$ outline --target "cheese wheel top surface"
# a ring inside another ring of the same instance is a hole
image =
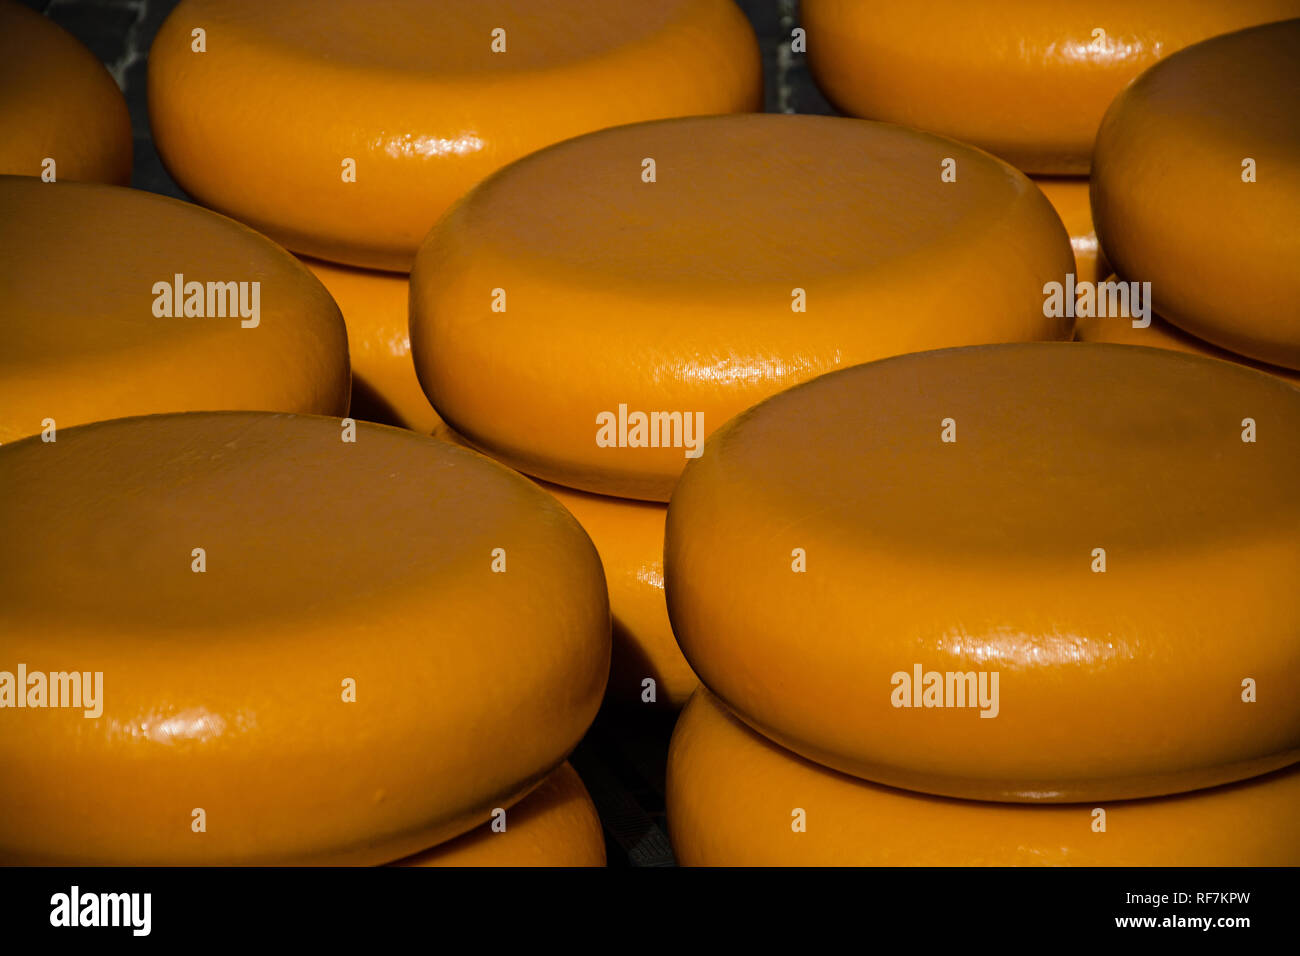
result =
[[[342,0],[323,5],[313,0],[184,0],[163,25],[150,52],[150,113],[155,139],[171,174],[196,199],[248,222],[300,253],[361,266],[408,272],[420,240],[449,205],[492,170],[541,147],[592,130],[634,121],[756,109],[762,102],[761,64],[753,31],[731,0],[669,0],[657,3],[610,4],[599,0],[453,0],[449,2]],[[200,29],[205,52],[194,52]]]
[[[558,144],[511,165],[476,188],[426,238],[412,275],[411,338],[417,373],[441,416],[478,445],[524,472],[585,491],[664,501],[703,434],[764,397],[841,365],[940,346],[1070,337],[1070,321],[1044,317],[1042,285],[1074,269],[1068,237],[1049,203],[1027,177],[987,155],[934,136],[883,124],[812,116],[751,115],[684,119],[619,127]],[[957,181],[944,182],[945,160],[953,160]]]
[[[667,772],[667,815],[675,856],[683,866],[1277,866],[1300,865],[1300,766],[1233,785],[1169,797],[1101,803],[1022,806],[934,797],[880,786],[828,770],[786,751],[746,727],[704,690],[687,704],[673,734]],[[1098,808],[1105,813],[1105,832],[1094,831]],[[803,811],[803,830],[794,831],[795,809]]]
[[[1,449],[0,640],[0,712],[0,763],[12,772],[0,797],[0,857],[12,862],[143,863],[383,863],[456,836],[519,796],[561,762],[594,717],[608,672],[609,616],[600,559],[573,518],[529,481],[473,453],[405,431],[360,422],[350,443],[340,419],[232,411],[123,419],[62,431],[54,444],[35,437]],[[20,664],[30,673],[102,672],[101,712],[15,706],[13,679]],[[201,839],[189,830],[192,807],[205,809],[209,826]]]
[[[133,149],[131,125],[125,101],[115,81],[98,59],[73,36],[42,15],[10,0],[0,0],[0,159],[0,173],[68,180],[128,184],[131,176]],[[54,160],[52,169],[45,161]]]
[[[526,797],[505,812],[505,830],[493,830],[491,821],[451,841],[393,864],[397,866],[437,867],[514,867],[605,866],[606,858],[603,831],[596,808],[577,772],[567,761]]]
[[[1112,104],[1098,133],[1092,203],[1098,235],[1114,270],[1126,280],[1149,281],[1156,311],[1188,333],[1236,353],[1269,363],[1300,370],[1300,157],[1300,18],[1221,36],[1179,52],[1145,72]]]
[[[1300,755],[1300,701],[1280,690],[1300,681],[1300,494],[1300,391],[1251,369],[1162,350],[1074,343],[1039,343],[947,350],[899,357],[834,373],[778,396],[730,422],[687,469],[670,503],[665,546],[666,594],[674,632],[701,681],[758,729],[808,758],[879,783],[990,800],[1081,800],[1141,797],[1219,783],[1279,767]],[[1250,704],[1243,697],[1267,684],[1275,692]]]
[[[1087,174],[1098,125],[1112,99],[1142,70],[1178,49],[1222,33],[1300,15],[1300,0],[1148,0],[1137,5],[1126,0],[1096,0],[1087,4],[1033,0],[1002,0],[981,4],[950,0],[920,4],[893,0],[868,4],[855,0],[803,0],[801,11],[811,72],[827,97],[846,113],[932,130],[984,148],[1030,173]]]
[[[288,253],[248,228],[196,206],[149,193],[109,186],[69,183],[46,184],[32,178],[0,176],[0,272],[5,290],[0,315],[5,344],[0,353],[0,442],[40,432],[52,418],[57,428],[116,417],[171,411],[249,409],[336,414],[347,410],[349,373],[346,332],[337,307],[320,283]]]

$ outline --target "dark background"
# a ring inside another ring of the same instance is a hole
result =
[[[664,815],[664,771],[672,721],[625,710],[601,714],[572,759],[598,807],[605,829],[610,866],[674,866]],[[131,117],[134,141],[133,187],[188,199],[165,170],[152,141],[147,108],[147,54],[158,29],[179,0],[20,0],[23,4],[49,17],[76,37],[101,59],[124,91]],[[766,112],[835,114],[812,81],[803,55],[790,53],[789,35],[798,22],[798,0],[736,0],[754,26],[763,55]]]

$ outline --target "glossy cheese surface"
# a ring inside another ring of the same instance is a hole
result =
[[[1163,350],[1077,343],[1038,343],[946,350],[900,357],[833,373],[770,400],[729,423],[686,471],[669,506],[665,548],[666,596],[675,634],[701,681],[767,736],[815,761],[886,785],[976,799],[1068,801],[1143,797],[1214,785],[1271,770],[1300,758],[1300,647],[1300,390],[1251,369]]]
[[[1157,315],[1152,315],[1150,325],[1144,328],[1135,328],[1130,318],[1104,317],[1089,317],[1076,319],[1076,340],[1083,342],[1095,342],[1152,347],[1184,352],[1241,364],[1276,376],[1295,385],[1300,385],[1300,371],[1269,365],[1237,355],[1195,338],[1167,322]],[[1116,277],[1112,275],[1108,281],[1116,281]]]
[[[606,861],[603,831],[596,809],[580,777],[567,761],[533,791],[505,813],[505,830],[493,831],[491,821],[453,840],[397,862],[394,866],[437,867],[603,867]]]
[[[1193,336],[1259,361],[1300,370],[1300,177],[1300,18],[1222,36],[1179,52],[1146,72],[1114,101],[1098,133],[1092,203],[1098,235],[1114,270],[1126,280],[1150,281],[1156,312]]]
[[[365,267],[408,271],[420,240],[449,205],[492,170],[543,146],[605,126],[676,116],[752,110],[761,106],[761,69],[757,43],[745,17],[730,0],[669,0],[653,3],[607,3],[601,0],[452,0],[431,5],[421,0],[337,0],[325,5],[313,0],[184,0],[163,24],[151,49],[149,67],[151,125],[160,153],[176,181],[197,200],[247,222],[299,253]],[[195,29],[206,30],[206,53],[194,53]],[[354,181],[344,181],[344,160],[355,161]]]
[[[1108,276],[1109,269],[1099,245],[1091,217],[1088,179],[1080,177],[1034,177],[1034,181],[1051,203],[1069,234],[1075,260],[1075,276],[1078,281],[1096,282]]]
[[[368,864],[389,862],[461,834],[528,791],[565,759],[595,715],[608,674],[609,616],[599,559],[575,520],[531,483],[475,454],[406,431],[361,423],[348,443],[340,419],[230,411],[132,418],[61,431],[55,444],[33,438],[0,449],[0,671],[103,673],[99,717],[69,707],[0,707],[0,862],[68,864]],[[194,809],[204,810],[206,831],[192,831]],[[505,571],[492,569],[499,548]]]
[[[1074,268],[1067,235],[1050,205],[1028,178],[993,158],[948,140],[883,124],[816,116],[750,115],[672,120],[602,131],[548,148],[503,169],[468,196],[425,239],[412,274],[411,343],[420,382],[443,418],[472,441],[525,473],[589,492],[664,501],[699,440],[735,414],[777,391],[840,366],[931,347],[1070,337],[1070,320],[1044,318],[1041,288]],[[955,162],[956,182],[943,182],[944,159]]]
[[[538,480],[537,484],[556,498],[579,521],[597,549],[605,572],[613,622],[613,646],[607,699],[623,708],[678,711],[698,686],[698,679],[681,653],[669,621],[664,595],[663,546],[667,505],[587,493]],[[433,437],[474,449],[471,443],[441,421],[432,433]],[[645,680],[653,680],[654,700],[648,700]]]
[[[132,129],[125,101],[114,79],[91,51],[51,20],[11,0],[0,1],[0,173],[37,177],[51,173],[44,160],[52,158],[54,181],[86,181],[126,185],[130,182],[133,151]]]
[[[1148,0],[1137,4],[1122,0],[1096,0],[1086,4],[1024,0],[909,2],[901,0],[867,3],[856,0],[802,0],[800,21],[807,32],[807,54],[814,77],[831,102],[849,114],[931,130],[982,147],[1029,172],[1056,175],[1086,174],[1098,125],[1111,100],[1144,69],[1174,51],[1218,34],[1300,15],[1300,0]]]
[[[784,750],[747,727],[703,690],[685,708],[672,738],[667,775],[667,822],[678,863],[690,866],[1289,866],[1300,865],[1300,767],[1243,782],[1188,794],[1133,801],[1022,806],[933,797],[877,785],[828,770]],[[795,810],[803,810],[803,832],[794,831]],[[1095,830],[1098,809],[1104,811],[1105,832]]]
[[[318,281],[287,252],[246,227],[193,205],[145,192],[93,184],[45,183],[29,177],[0,177],[0,282],[5,290],[0,301],[0,443],[41,432],[50,418],[58,429],[109,418],[173,411],[243,409],[343,414],[348,408],[349,370],[346,332],[337,307]]]
[[[407,428],[429,435],[438,427],[440,420],[421,389],[411,358],[408,329],[409,282],[407,276],[383,271],[358,269],[303,257],[302,262],[320,280],[339,306],[347,327],[349,350],[353,373],[350,413],[352,417]]]

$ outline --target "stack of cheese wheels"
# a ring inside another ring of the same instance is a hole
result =
[[[418,245],[443,212],[477,182],[504,164],[552,143],[607,126],[673,116],[747,111],[761,107],[762,83],[758,46],[747,20],[731,0],[671,0],[616,5],[594,0],[454,0],[450,2],[341,0],[322,5],[316,0],[183,0],[156,35],[149,61],[150,114],[159,152],[176,181],[200,202],[244,221],[303,256],[343,309],[354,358],[354,415],[430,433],[437,422],[413,375],[407,332],[407,276]]]
[[[1223,349],[1259,363],[1300,371],[1300,165],[1300,104],[1293,93],[1300,87],[1300,18],[1216,37],[1176,53],[1146,71],[1115,100],[1102,123],[1096,142],[1093,207],[1100,239],[1120,279],[1147,286],[1155,311],[1189,337],[1181,342],[1201,350]],[[1107,339],[1131,335],[1122,319],[1098,322],[1088,334]]]
[[[1263,776],[1300,760],[1300,642],[1295,583],[1300,575],[1300,390],[1249,368],[1172,351],[1103,344],[1034,343],[940,350],[894,358],[831,373],[770,399],[727,423],[683,474],[669,508],[664,561],[670,616],[687,657],[709,691],[682,720],[669,763],[669,826],[679,858],[691,863],[944,862],[1300,863],[1296,775]],[[1250,783],[1180,799],[1168,796],[1254,778]],[[1187,832],[1191,821],[1216,821],[1213,834]],[[972,802],[915,797],[903,790]]]
[[[206,412],[117,419],[61,431],[55,443],[33,437],[0,449],[0,700],[6,732],[0,735],[0,862],[31,864],[288,864],[392,862],[491,822],[509,836],[513,805],[550,778],[525,812],[511,845],[489,851],[503,862],[529,862],[558,840],[587,862],[597,862],[589,811],[563,762],[597,713],[609,667],[609,612],[599,557],[575,519],[531,482],[482,456],[406,430],[324,417],[256,412]]]
[[[46,441],[57,441],[62,428],[115,417],[173,411],[247,409],[344,415],[348,406],[349,370],[346,333],[338,308],[318,281],[287,252],[246,227],[196,206],[146,192],[99,184],[47,183],[27,176],[0,176],[0,283],[5,291],[0,322],[5,345],[0,351],[0,444],[40,432]]]
[[[447,425],[475,447],[527,474],[568,489],[559,496],[589,530],[605,561],[615,620],[615,700],[679,706],[696,686],[673,637],[662,599],[663,507],[684,465],[700,454],[706,434],[758,400],[837,367],[922,349],[969,344],[1069,338],[1071,322],[1044,315],[1042,286],[1070,271],[1070,242],[1049,204],[1025,176],[987,154],[936,136],[885,124],[814,116],[732,115],[634,124],[587,135],[547,148],[508,166],[477,187],[436,226],[419,251],[411,282],[411,343],[420,383]]]
[[[43,16],[11,0],[0,0],[0,139],[0,174],[40,177],[46,182],[85,181],[127,185],[130,180],[133,154],[132,131],[126,103],[114,79],[96,57],[75,38]]]
[[[901,123],[938,132],[982,147],[1035,176],[1070,231],[1077,258],[1076,277],[1092,283],[1106,276],[1107,265],[1099,256],[1089,210],[1087,179],[1096,131],[1106,108],[1126,84],[1161,57],[1215,35],[1300,15],[1300,0],[1157,0],[1134,4],[1126,0],[1099,0],[1085,4],[1043,4],[1037,0],[998,0],[993,4],[951,0],[923,3],[889,0],[867,4],[854,0],[802,0],[801,13],[810,68],[829,100],[849,115]]]

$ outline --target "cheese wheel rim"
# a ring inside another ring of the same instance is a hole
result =
[[[669,831],[677,861],[686,866],[1286,866],[1300,864],[1300,830],[1294,808],[1300,796],[1300,766],[1209,790],[1141,800],[1020,806],[936,797],[877,785],[829,770],[781,748],[747,727],[703,689],[687,705],[675,729],[669,751],[666,794]],[[803,830],[793,829],[802,811]]]

